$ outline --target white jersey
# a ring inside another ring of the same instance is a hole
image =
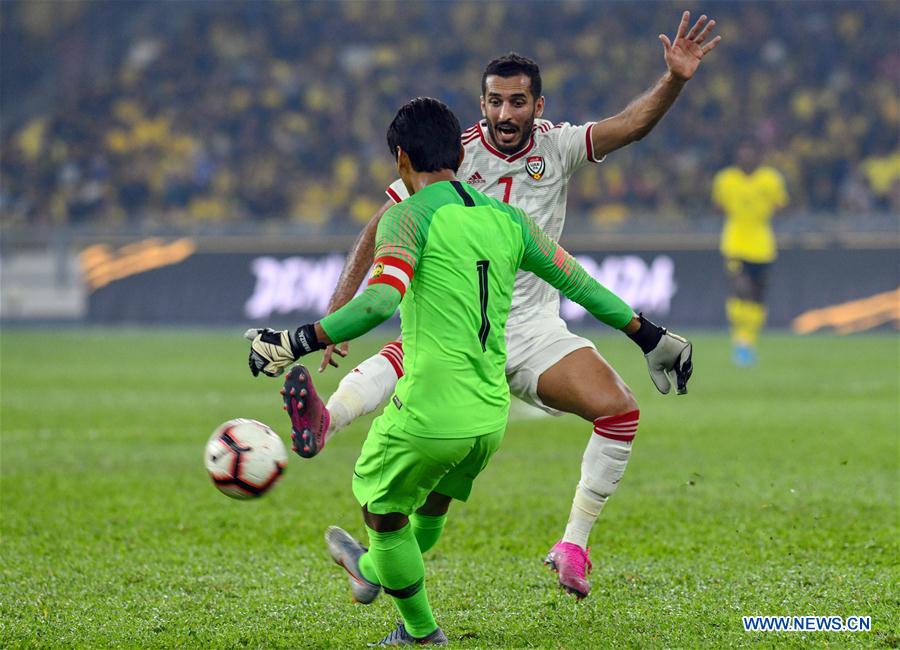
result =
[[[518,153],[507,155],[499,152],[488,141],[487,124],[484,120],[462,133],[465,156],[457,176],[481,192],[522,209],[556,242],[561,236],[565,220],[568,182],[572,173],[587,162],[601,162],[594,158],[591,141],[592,123],[578,126],[562,123],[555,125],[547,120],[536,119],[529,142]],[[510,323],[531,318],[538,314],[559,315],[559,295],[557,290],[531,273],[520,271],[517,276],[509,316]],[[398,179],[385,191],[392,200],[398,203],[409,196],[402,180]]]

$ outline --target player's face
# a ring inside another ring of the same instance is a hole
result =
[[[502,153],[512,154],[522,149],[530,137],[535,118],[542,115],[544,103],[543,97],[534,100],[530,90],[530,78],[524,74],[512,77],[488,76],[485,81],[485,95],[481,97],[481,108],[488,125],[488,134],[492,145]]]
[[[760,157],[756,149],[752,145],[744,144],[738,148],[737,155],[737,164],[744,172],[749,174],[759,166],[760,161]]]

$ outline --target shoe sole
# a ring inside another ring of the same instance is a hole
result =
[[[296,409],[297,418],[301,417],[305,410],[305,403],[299,400],[309,397],[309,371],[304,365],[297,365],[291,369],[285,379],[282,394],[284,405],[284,410],[288,413],[292,426],[292,430],[300,439],[307,449],[300,447],[295,449],[296,453],[304,458],[311,458],[318,454],[320,449],[312,432],[308,427],[299,431],[293,427],[294,418],[291,414],[293,406],[292,402],[296,402],[301,405]]]
[[[345,563],[345,558],[346,554],[342,553],[335,554],[332,548],[332,543],[329,539],[329,535],[333,529],[337,529],[337,527],[330,527],[326,533],[325,537],[329,552],[334,562],[343,568],[351,580],[362,586],[368,586],[371,584],[357,576]],[[351,592],[353,602],[364,605],[372,603],[380,593],[380,586],[370,600],[358,600],[352,589]],[[341,532],[335,532],[334,534],[343,537],[345,531]]]

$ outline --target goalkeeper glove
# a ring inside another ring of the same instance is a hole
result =
[[[689,341],[658,326],[647,319],[640,314],[640,328],[633,334],[628,335],[642,350],[646,358],[651,379],[661,394],[668,394],[671,386],[671,373],[674,373],[677,394],[686,394],[688,381],[692,373],[692,345]]]
[[[293,332],[286,330],[277,331],[269,328],[250,328],[244,334],[245,338],[251,340],[250,352],[248,362],[251,372],[255,378],[261,372],[267,376],[274,377],[281,375],[285,369],[300,357],[311,352],[326,348],[325,344],[319,342],[313,324],[308,324],[299,327]]]

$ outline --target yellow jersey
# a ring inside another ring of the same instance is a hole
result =
[[[732,166],[719,171],[714,178],[712,196],[714,203],[721,207],[726,216],[719,247],[726,258],[734,258],[753,263],[771,263],[776,257],[776,244],[770,221],[775,211],[788,203],[788,197],[784,181],[780,173],[772,167],[762,165],[748,175],[739,168]]]

